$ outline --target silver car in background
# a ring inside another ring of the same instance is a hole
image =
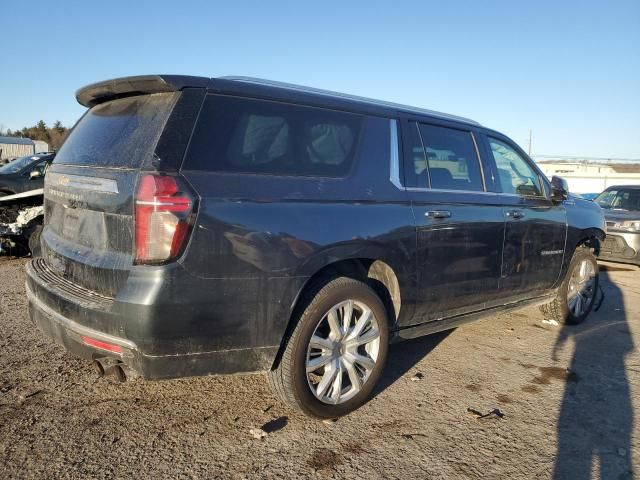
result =
[[[606,238],[601,247],[600,253],[598,258],[603,260],[640,265],[640,185],[610,186],[593,200],[604,210],[606,226]]]

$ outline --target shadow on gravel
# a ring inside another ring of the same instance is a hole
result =
[[[405,374],[432,351],[435,347],[445,339],[454,330],[449,330],[391,345],[388,354],[387,363],[384,371],[374,391],[374,397],[382,392]]]
[[[600,281],[605,293],[605,299],[601,310],[596,313],[592,312],[583,325],[563,327],[557,338],[554,352],[563,347],[569,338],[573,339],[575,348],[569,371],[576,380],[566,382],[558,423],[558,449],[555,462],[554,479],[591,479],[592,468],[598,468],[601,479],[633,479],[631,460],[631,437],[633,421],[633,409],[624,360],[634,347],[626,316],[621,290],[610,280],[607,271],[601,271]]]

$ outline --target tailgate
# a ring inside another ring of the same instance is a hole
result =
[[[64,278],[80,286],[107,296],[115,296],[127,277],[133,263],[134,239],[134,194],[140,168],[154,165],[156,145],[179,93],[161,93],[117,99],[95,106],[81,119],[57,155],[45,178],[45,225],[42,235],[43,256],[48,267]]]

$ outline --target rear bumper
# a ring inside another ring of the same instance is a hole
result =
[[[103,333],[97,330],[85,327],[65,317],[52,309],[36,297],[36,296],[27,283],[26,290],[28,301],[29,314],[32,321],[41,331],[74,354],[82,358],[95,359],[106,357],[112,357],[117,359],[137,370],[134,366],[139,364],[140,351],[134,343],[124,339]],[[120,347],[121,353],[119,354],[91,347],[84,343],[83,338],[84,337]]]
[[[127,310],[115,300],[109,302],[102,299],[74,299],[67,289],[57,287],[55,283],[32,266],[33,260],[26,267],[27,278],[26,287],[30,317],[40,330],[75,355],[90,360],[111,358],[121,362],[144,378],[150,379],[173,378],[214,374],[225,374],[269,370],[280,346],[237,348],[222,348],[214,350],[183,351],[188,338],[178,339],[172,344],[160,335],[155,339],[150,334],[154,328],[139,329],[141,324],[149,326],[149,319],[158,314],[157,308],[151,305],[136,305],[131,316],[123,317],[122,312]],[[87,345],[85,338],[119,347],[119,353]],[[124,326],[127,322],[134,325],[133,331],[139,331],[143,336],[144,341],[138,341],[127,336]],[[148,345],[161,345],[162,351],[149,351]],[[157,318],[161,325],[167,318]],[[181,317],[180,321],[188,320]]]
[[[605,239],[601,244],[600,252],[597,258],[608,261],[640,265],[640,234],[634,233],[608,233]]]

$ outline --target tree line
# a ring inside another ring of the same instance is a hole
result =
[[[44,121],[40,120],[37,124],[31,127],[25,127],[19,130],[12,131],[11,129],[4,130],[0,127],[0,136],[7,136],[27,138],[34,140],[38,140],[47,142],[49,146],[49,150],[58,150],[68,134],[70,129],[62,125],[61,121],[56,121],[52,127],[48,127]]]

